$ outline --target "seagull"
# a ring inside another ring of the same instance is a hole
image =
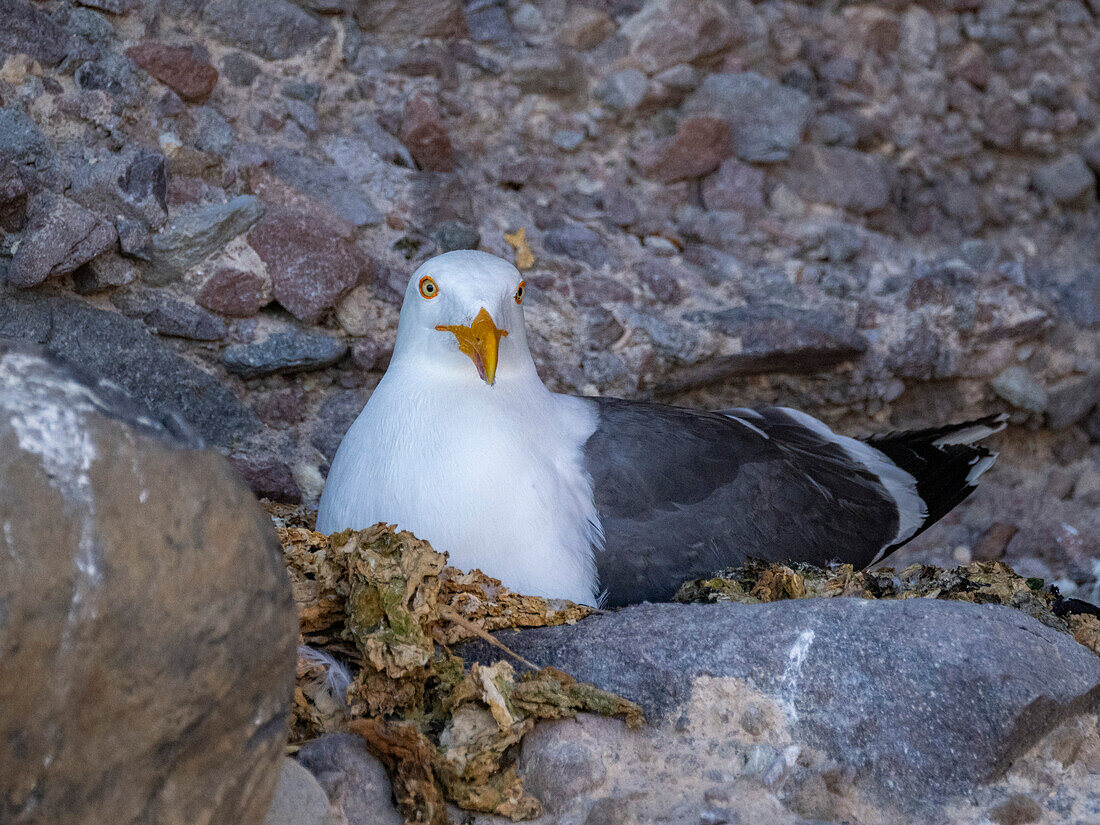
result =
[[[997,456],[976,442],[1004,428],[1005,416],[991,416],[954,425],[857,439],[838,434],[807,413],[777,406],[703,411],[640,401],[552,393],[539,378],[526,340],[523,309],[527,286],[515,266],[487,253],[463,250],[434,257],[415,270],[405,292],[392,359],[385,374],[336,452],[319,505],[317,528],[325,534],[387,522],[430,542],[458,569],[479,569],[516,592],[606,607],[670,599],[683,582],[753,558],[777,562],[874,564],[925,530],[966,497]]]

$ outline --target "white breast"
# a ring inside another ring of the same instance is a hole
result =
[[[329,534],[346,528],[361,529],[382,521],[410,531],[450,556],[451,565],[466,570],[477,568],[518,592],[594,604],[598,592],[593,547],[603,544],[590,480],[583,466],[583,445],[596,426],[596,411],[578,399],[552,394],[539,383],[509,389],[500,384],[452,387],[438,380],[420,381],[391,367],[339,447],[319,506],[318,529]]]

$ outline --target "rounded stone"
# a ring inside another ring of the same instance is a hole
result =
[[[133,823],[261,823],[280,773],[295,666],[296,614],[277,541],[267,517],[224,462],[173,419],[157,419],[115,386],[89,378],[33,350],[0,343],[0,693],[0,821],[60,825],[94,822]]]

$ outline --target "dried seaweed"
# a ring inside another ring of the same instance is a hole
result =
[[[997,561],[977,562],[951,569],[915,564],[898,571],[891,568],[857,571],[850,565],[834,565],[824,568],[803,564],[781,565],[750,559],[745,565],[720,571],[710,578],[684,582],[673,600],[680,602],[721,602],[760,603],[795,598],[853,597],[875,599],[935,598],[1011,606],[1058,630],[1073,634],[1076,640],[1100,654],[1100,620],[1095,616],[1060,611],[1061,598],[1055,588],[1045,586],[1043,580],[1018,576],[1007,564]]]
[[[299,612],[302,641],[291,738],[294,743],[339,729],[357,732],[390,771],[397,803],[409,822],[446,823],[445,800],[469,810],[523,820],[541,814],[539,800],[526,794],[513,764],[517,746],[537,720],[567,717],[583,712],[622,716],[632,727],[643,723],[641,710],[631,702],[573,679],[555,668],[542,668],[519,676],[508,660],[468,667],[447,646],[499,629],[573,623],[592,612],[587,606],[515,594],[479,571],[465,573],[446,566],[446,557],[410,534],[385,525],[327,536],[312,530],[310,515],[283,506],[273,512]],[[323,663],[329,655],[349,664],[353,675],[344,696],[335,696]]]

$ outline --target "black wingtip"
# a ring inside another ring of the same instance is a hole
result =
[[[886,549],[884,557],[920,534],[960,503],[976,489],[978,478],[993,465],[998,454],[976,443],[1004,429],[1008,418],[1007,414],[997,414],[947,426],[869,437],[866,441],[915,478],[918,494],[927,507],[927,515],[917,530],[903,541]]]

